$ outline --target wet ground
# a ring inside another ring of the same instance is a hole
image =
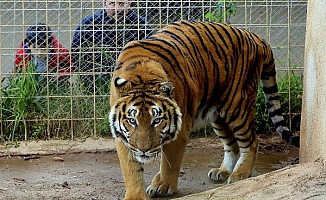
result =
[[[83,150],[72,153],[45,155],[36,154],[21,156],[4,156],[0,158],[0,199],[82,199],[109,199],[107,200],[123,199],[124,195],[124,188],[123,181],[116,152],[111,150],[91,151]],[[174,198],[203,191],[221,186],[221,184],[216,184],[208,180],[207,173],[210,168],[217,166],[222,162],[223,150],[220,141],[215,138],[203,138],[191,139],[188,145],[179,179],[179,193]],[[258,153],[253,176],[255,176],[279,169],[297,162],[298,154],[298,149],[288,145],[281,141],[277,135],[270,136],[260,135],[260,148]],[[145,167],[145,178],[148,184],[159,168],[159,163],[153,163]]]

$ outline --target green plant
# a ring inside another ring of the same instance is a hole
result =
[[[269,133],[273,131],[273,127],[270,120],[267,109],[265,101],[265,98],[262,87],[260,86],[259,86],[257,94],[255,110],[255,116],[254,121],[255,131],[258,133]]]
[[[35,98],[39,92],[38,81],[40,77],[39,75],[34,73],[35,69],[34,65],[30,62],[29,66],[20,70],[12,76],[9,85],[2,90],[2,104],[1,108],[2,112],[2,119],[7,120],[13,120],[13,126],[10,131],[6,131],[8,140],[15,140],[15,132],[25,132],[25,140],[27,137],[28,128],[27,123],[27,119],[44,114],[44,102],[42,98]]]
[[[46,124],[44,122],[40,122],[33,126],[32,131],[32,138],[37,140],[38,139],[42,139],[44,137],[46,130]]]
[[[302,97],[303,77],[301,73],[295,73],[292,71],[290,71],[285,74],[278,76],[278,85],[281,104],[282,109],[285,114],[284,116],[286,124],[285,125],[289,126],[293,130],[299,130],[300,122],[300,117]],[[255,129],[257,133],[263,133],[261,132],[268,133],[274,131],[274,127],[271,122],[269,116],[267,112],[267,108],[265,102],[265,98],[261,87],[259,87],[257,95],[255,111],[255,119],[254,121],[255,125]]]
[[[280,93],[281,103],[282,108],[285,114],[284,116],[286,123],[291,129],[292,131],[296,131],[300,130],[301,115],[302,101],[303,79],[303,75],[301,73],[293,71],[289,71],[283,76],[279,77],[280,80],[278,85]]]
[[[14,146],[14,148],[18,148],[20,145],[20,143],[15,143]]]
[[[232,1],[220,0],[216,5],[216,9],[211,12],[206,13],[204,18],[210,21],[217,22],[221,23],[222,22],[229,24],[230,24],[231,21],[230,20],[231,16],[235,14],[237,10],[236,5],[235,3],[232,3]]]
[[[100,133],[109,133],[110,131],[109,119],[109,115],[108,113],[104,115],[104,119],[103,123],[100,124],[99,129]]]

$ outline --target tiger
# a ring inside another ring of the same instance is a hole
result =
[[[215,132],[222,142],[224,149],[224,157],[220,167],[209,170],[208,176],[212,181],[231,183],[250,177],[253,167],[258,147],[258,137],[254,130],[254,110],[257,91],[261,81],[269,114],[278,132],[285,141],[293,142],[297,140],[284,124],[278,91],[274,58],[271,47],[262,37],[251,32],[222,23],[206,22],[198,22],[182,20],[171,23],[145,39],[132,41],[125,45],[117,59],[110,86],[110,108],[109,119],[111,132],[114,138],[125,185],[125,199],[148,199],[152,197],[159,197],[172,196],[177,192],[178,178],[183,157],[191,132],[207,125],[211,124]],[[144,164],[160,159],[160,169],[146,189],[143,173]]]

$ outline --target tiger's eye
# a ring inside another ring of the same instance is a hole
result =
[[[128,118],[128,121],[130,124],[135,126],[136,124],[136,120],[133,118]]]
[[[155,126],[156,126],[161,123],[162,119],[161,118],[157,118],[153,121],[152,125]]]

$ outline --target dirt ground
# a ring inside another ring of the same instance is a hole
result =
[[[55,141],[21,142],[17,148],[10,144],[1,144],[0,149],[0,199],[61,199],[84,199],[91,200],[104,199],[112,200],[124,198],[124,186],[117,155],[114,149],[114,142],[110,139],[88,139],[84,141]],[[260,146],[252,178],[246,180],[254,180],[254,183],[243,181],[230,185],[216,184],[208,180],[207,173],[210,168],[217,166],[222,162],[223,150],[219,139],[215,137],[191,139],[188,145],[179,179],[179,192],[174,196],[166,199],[178,198],[216,188],[224,192],[221,196],[218,192],[210,191],[199,196],[194,195],[183,199],[228,199],[232,196],[237,199],[284,199],[274,195],[284,189],[282,179],[287,180],[287,183],[296,183],[302,191],[310,191],[310,186],[317,188],[315,195],[326,195],[326,172],[318,165],[311,165],[323,171],[315,174],[320,179],[316,179],[311,175],[306,175],[312,173],[309,168],[301,167],[301,171],[293,176],[283,169],[293,169],[298,160],[298,149],[287,144],[280,140],[278,135],[267,136],[260,134]],[[159,162],[145,166],[145,179],[148,184],[159,168]],[[280,169],[283,175],[276,177],[267,173]],[[279,186],[278,190],[268,190],[264,187]],[[298,196],[293,199],[308,199]],[[292,185],[288,191],[295,189]],[[316,182],[310,184],[309,179]],[[237,188],[228,188],[233,186]]]

